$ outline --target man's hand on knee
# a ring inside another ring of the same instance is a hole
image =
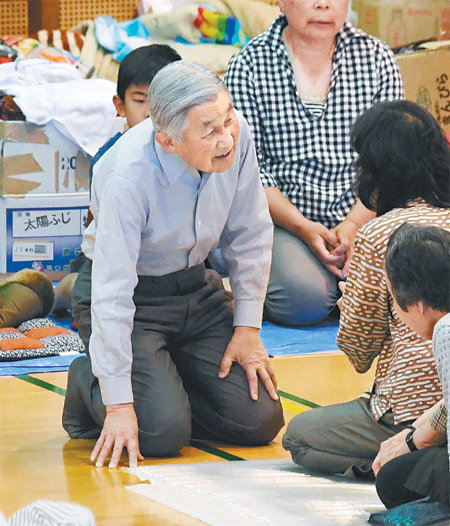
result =
[[[277,389],[277,380],[269,358],[260,338],[258,329],[251,327],[235,327],[235,331],[225,352],[219,371],[219,377],[224,378],[228,375],[233,362],[239,363],[246,373],[248,379],[250,391],[250,395],[253,400],[258,400],[258,375],[265,386],[272,399],[278,400]]]
[[[123,448],[127,448],[130,467],[137,467],[137,461],[144,459],[139,450],[137,417],[132,403],[114,404],[106,406],[107,413],[101,434],[96,443],[91,455],[91,462],[95,462],[96,467],[102,467],[111,451],[112,453],[109,468],[116,468],[120,459]]]

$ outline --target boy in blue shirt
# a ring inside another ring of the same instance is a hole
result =
[[[146,119],[149,115],[147,102],[149,86],[155,75],[161,68],[170,63],[182,59],[177,52],[167,45],[155,44],[138,48],[129,53],[121,62],[118,74],[117,93],[112,99],[118,116],[126,119],[127,130]],[[119,132],[108,140],[98,151],[92,159],[90,170],[91,180],[93,166],[102,156],[118,139],[123,134]]]

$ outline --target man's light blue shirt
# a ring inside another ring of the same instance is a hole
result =
[[[234,326],[260,327],[270,267],[273,229],[264,191],[261,185],[255,151],[249,128],[244,118],[237,111],[240,127],[240,135],[234,163],[226,172],[200,173],[176,155],[167,153],[155,140],[152,120],[148,119],[126,132],[117,142],[94,166],[91,203],[94,225],[86,234],[83,249],[86,255],[93,259],[92,276],[92,335],[90,341],[90,352],[94,373],[99,379],[104,404],[132,402],[131,369],[132,358],[131,337],[134,313],[133,293],[140,275],[160,276],[203,263],[210,251],[219,246],[227,263],[234,297]]]

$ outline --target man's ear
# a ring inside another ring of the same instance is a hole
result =
[[[178,143],[175,142],[170,136],[163,132],[156,132],[155,135],[155,141],[164,149],[169,153],[174,154],[172,153],[177,153],[177,147]]]
[[[419,300],[417,303],[417,307],[421,316],[423,317],[429,314],[430,308],[430,307]]]
[[[116,94],[115,93],[112,100],[117,112],[117,116],[120,117],[126,117],[125,106],[125,104],[120,97]]]

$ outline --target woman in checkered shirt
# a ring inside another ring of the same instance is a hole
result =
[[[243,113],[251,127],[256,146],[260,173],[275,226],[272,267],[265,307],[266,318],[277,323],[296,326],[315,323],[326,317],[335,304],[338,294],[337,281],[346,277],[356,230],[375,215],[356,200],[352,184],[355,175],[353,165],[356,155],[350,143],[349,130],[355,119],[376,102],[404,98],[403,86],[398,66],[390,49],[384,43],[345,23],[349,0],[278,0],[282,13],[267,31],[256,37],[230,61],[225,79],[236,108]]]

